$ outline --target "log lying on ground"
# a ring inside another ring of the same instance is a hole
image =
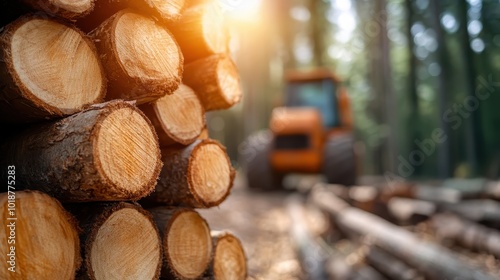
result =
[[[437,210],[436,205],[431,202],[406,198],[402,198],[394,197],[387,202],[388,208],[391,213],[398,221],[400,225],[407,225],[412,224],[414,225],[419,223],[430,218]]]
[[[494,230],[466,220],[450,213],[444,213],[433,216],[431,224],[436,231],[438,237],[445,239],[450,239],[470,249],[490,253],[500,259],[500,233]]]
[[[138,104],[146,103],[157,99],[167,94],[172,94],[179,86],[183,70],[183,58],[177,43],[168,30],[150,18],[126,9],[115,14],[90,33],[95,43],[108,78],[108,90],[106,96],[108,100],[115,99],[136,100]]]
[[[181,85],[173,94],[162,97],[155,101],[140,106],[140,108],[152,122],[158,135],[161,146],[167,146],[176,143],[187,145],[195,141],[201,133],[205,125],[205,112],[198,98],[192,89],[185,85]]]
[[[92,203],[84,205],[74,205],[68,206],[73,212],[80,222],[80,226],[84,231],[81,236],[84,254],[84,268],[79,273],[79,279],[159,279],[162,260],[161,238],[150,213],[146,211],[136,204],[121,202],[117,203]]]
[[[0,122],[15,123],[30,122],[69,115],[81,110],[84,106],[102,101],[106,90],[106,82],[100,62],[93,44],[81,32],[66,24],[53,19],[35,15],[28,15],[18,19],[7,26],[0,36],[0,85],[2,92],[0,99]]]
[[[215,140],[207,139],[205,140],[198,140],[186,147],[174,147],[162,149],[162,158],[164,165],[160,174],[160,178],[153,193],[142,200],[143,205],[159,205],[184,206],[198,208],[206,208],[219,205],[229,194],[234,180],[235,172],[228,157],[225,148]]]
[[[425,279],[417,271],[398,259],[380,249],[376,247],[372,246],[369,250],[365,257],[367,262],[390,279],[399,280],[410,280]]]
[[[227,53],[229,40],[228,31],[224,20],[224,16],[218,4],[214,1],[213,3],[208,3],[191,7],[185,10],[180,20],[172,24],[168,25],[169,30],[174,34],[182,50],[186,62],[191,62],[214,54],[223,53]]]
[[[205,276],[217,280],[245,280],[247,276],[247,269],[246,256],[242,245],[239,239],[230,232],[226,231],[212,231],[211,233],[213,245],[213,256],[208,270]]]
[[[97,0],[95,4],[95,9],[89,14],[82,18],[80,18],[76,21],[76,25],[85,32],[89,32],[93,30],[103,22],[114,14],[121,10],[128,8],[132,8],[148,16],[152,16],[164,23],[177,21],[181,16],[184,9],[186,0],[170,0],[166,1],[158,0]]]
[[[316,188],[312,194],[312,200],[323,210],[328,212],[334,217],[337,224],[343,231],[351,235],[364,236],[368,236],[373,240],[374,244],[408,264],[414,267],[431,279],[494,279],[494,276],[488,274],[480,269],[462,261],[455,256],[451,251],[439,245],[421,240],[416,237],[411,233],[376,216],[355,208],[350,207],[343,201],[323,188]]]
[[[15,193],[0,193],[0,214],[4,219],[4,228],[0,232],[0,240],[2,244],[0,279],[53,279],[56,274],[58,279],[74,279],[76,270],[80,267],[81,262],[80,251],[80,245],[78,235],[78,228],[74,219],[61,205],[57,200],[43,193],[35,191],[19,191]]]
[[[198,96],[206,111],[227,109],[241,101],[242,93],[238,71],[234,63],[228,55],[214,55],[209,57],[195,61],[184,66],[184,71],[183,82],[192,88]]]
[[[2,166],[16,165],[16,184],[25,188],[42,190],[63,201],[85,202],[94,201],[136,200],[148,194],[153,190],[161,168],[161,157],[157,137],[151,124],[138,108],[124,101],[113,101],[94,106],[84,111],[57,121],[32,127],[12,137],[0,146]],[[2,171],[2,179],[7,180],[6,171]]]
[[[210,229],[207,223],[196,211],[185,208],[171,208],[159,207],[150,209],[161,233],[163,250],[163,261],[162,278],[172,279],[197,279],[205,272],[210,262],[212,251],[212,240],[210,234]]]

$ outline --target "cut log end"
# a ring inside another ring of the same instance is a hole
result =
[[[74,113],[80,110],[86,105],[98,102],[103,99],[106,88],[102,69],[94,47],[81,32],[67,25],[54,20],[35,16],[25,16],[9,25],[1,37],[3,43],[5,59],[10,76],[21,93],[22,98],[26,99],[37,107],[42,107],[45,111],[58,115],[66,115]]]
[[[97,132],[97,137],[94,143],[95,158],[95,162],[103,177],[108,179],[120,192],[130,195],[135,193],[139,197],[146,195],[144,192],[150,193],[154,187],[153,181],[157,179],[161,165],[161,157],[156,135],[153,128],[142,113],[131,106],[114,110],[109,114],[103,117],[100,125],[96,126]]]
[[[221,233],[211,233],[215,240],[215,246],[213,262],[213,275],[216,280],[242,280],[246,279],[247,271],[246,256],[242,245],[238,239],[233,234],[226,232]]]
[[[228,105],[224,106],[228,108],[240,101],[242,94],[240,86],[239,76],[238,71],[234,63],[228,56],[223,59],[221,59],[217,67],[217,75],[219,78],[219,84],[221,91],[223,97],[227,104]]]
[[[188,175],[191,183],[190,186],[195,196],[196,196],[202,201],[204,205],[218,205],[228,195],[232,182],[233,173],[231,164],[224,149],[217,143],[209,140],[208,140],[204,140],[194,151],[191,159],[189,173]]]
[[[10,199],[6,193],[0,194],[0,214],[6,222],[5,229],[0,231],[0,239],[5,245],[4,249],[15,247],[15,273],[8,270],[10,258],[6,255],[10,252],[5,250],[0,258],[1,262],[0,279],[52,279],[56,274],[58,279],[74,279],[76,271],[79,267],[81,262],[79,240],[76,223],[72,217],[61,205],[57,200],[43,193],[35,191],[20,191],[15,193],[15,216],[17,220],[7,221],[6,217],[13,217],[9,213],[8,204]],[[8,245],[7,240],[15,234],[15,242]],[[37,238],[32,238],[34,233]],[[13,224],[12,228],[7,227]]]
[[[199,214],[194,211],[185,209],[176,211],[171,220],[168,229],[164,236],[164,243],[165,253],[172,273],[180,279],[195,279],[202,275],[209,264],[212,252],[212,241],[208,224]]]
[[[54,14],[65,18],[70,20],[76,18],[81,17],[91,12],[94,7],[94,0],[22,0],[27,4],[33,8],[44,11],[50,14]]]
[[[183,81],[195,91],[206,111],[219,110],[227,109],[240,102],[242,95],[242,91],[240,83],[240,79],[236,65],[228,55],[218,54],[194,61],[185,65],[184,72]]]
[[[186,0],[171,0],[167,1],[161,0],[148,0],[150,1],[145,1],[149,7],[153,7],[158,13],[163,20],[168,21],[175,21],[179,19],[184,8]],[[138,0],[134,2],[139,2]]]
[[[211,54],[226,53],[228,48],[228,37],[223,15],[217,2],[210,4],[206,4],[202,19],[202,24],[204,40]]]
[[[192,89],[184,85],[182,85],[171,95],[167,95],[149,104],[146,104],[140,107],[152,122],[159,136],[160,144],[164,146],[176,143],[187,145],[195,141],[202,131],[205,125],[205,119],[204,110],[198,98]]]
[[[92,33],[107,72],[111,73],[107,99],[114,99],[119,98],[127,100],[136,100],[138,104],[142,104],[153,101],[167,94],[173,93],[179,86],[183,70],[183,56],[174,38],[167,30],[152,19],[129,10],[122,10],[104,22]]]
[[[117,277],[121,279],[158,279],[159,273],[161,266],[161,242],[156,228],[151,218],[132,206],[123,206],[129,204],[122,204],[121,209],[114,211],[102,224],[98,229],[89,246],[86,259],[87,265],[90,270],[88,273],[92,275],[91,279],[116,279]]]

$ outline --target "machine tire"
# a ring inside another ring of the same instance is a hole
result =
[[[273,134],[268,130],[262,130],[250,135],[240,148],[240,157],[246,178],[247,186],[252,189],[265,190],[273,190],[280,189],[283,175],[273,172],[269,159],[269,156],[272,148],[273,138]]]
[[[338,136],[330,137],[325,144],[324,153],[323,172],[329,184],[339,184],[347,186],[355,185],[356,181],[356,159],[354,147],[354,140],[352,135],[342,135]]]

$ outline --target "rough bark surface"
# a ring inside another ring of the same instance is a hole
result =
[[[161,166],[159,147],[155,138],[150,141],[156,141],[157,158],[155,166],[145,166],[143,171],[152,175],[133,191],[114,183],[96,162],[96,135],[99,131],[100,126],[107,116],[118,110],[127,108],[132,111],[142,115],[145,123],[150,125],[152,135],[156,135],[151,125],[145,116],[134,106],[124,101],[112,101],[91,107],[82,112],[60,120],[30,127],[19,134],[15,135],[0,146],[1,155],[0,162],[2,166],[15,165],[17,177],[16,182],[19,187],[41,190],[63,201],[83,202],[92,201],[136,200],[150,193],[154,188]],[[6,170],[1,172],[3,181],[7,178]]]

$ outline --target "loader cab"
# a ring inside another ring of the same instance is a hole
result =
[[[339,113],[336,95],[337,86],[334,80],[330,78],[324,78],[320,79],[299,81],[290,81],[286,86],[286,98],[285,103],[286,107],[312,107],[317,109],[320,113],[322,120],[323,126],[325,129],[329,129],[340,126],[340,115]]]

